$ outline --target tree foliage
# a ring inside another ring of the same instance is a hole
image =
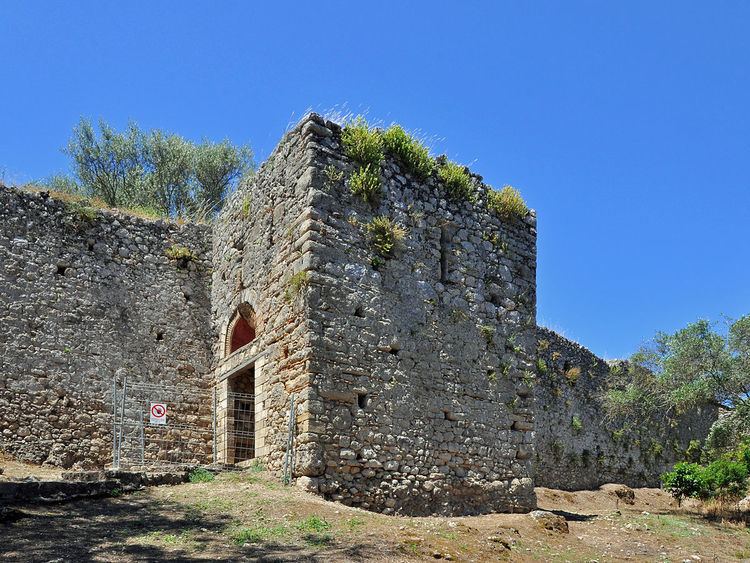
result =
[[[656,415],[671,416],[680,415],[695,407],[714,405],[732,411],[737,410],[746,411],[750,406],[750,314],[730,323],[726,334],[720,334],[707,320],[699,320],[672,334],[658,333],[653,341],[643,347],[631,357],[628,369],[614,370],[605,397],[605,407],[610,417],[625,416],[639,418]]]
[[[49,187],[101,199],[108,205],[115,207],[136,207],[154,209],[163,215],[174,216],[203,217],[216,213],[228,194],[242,178],[252,172],[252,153],[248,146],[234,146],[227,140],[216,143],[205,140],[197,145],[180,136],[157,130],[144,132],[131,122],[123,132],[116,131],[102,119],[99,123],[98,134],[90,120],[81,119],[64,151],[71,157],[74,177],[56,176],[48,182]]]

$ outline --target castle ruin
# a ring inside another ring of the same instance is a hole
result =
[[[385,513],[452,514],[529,510],[535,506],[534,484],[567,489],[588,488],[615,481],[635,486],[654,485],[665,468],[682,456],[692,440],[705,437],[715,412],[691,412],[669,427],[659,420],[634,430],[602,419],[599,395],[611,365],[574,343],[536,325],[536,215],[504,220],[486,207],[487,185],[473,175],[479,199],[472,203],[446,199],[437,178],[415,179],[390,155],[382,165],[383,197],[375,207],[350,192],[346,180],[356,168],[341,149],[340,126],[311,114],[286,134],[250,184],[232,196],[212,226],[149,221],[114,212],[89,213],[44,194],[0,188],[0,448],[22,459],[61,466],[102,467],[113,462],[113,415],[119,402],[118,376],[126,377],[132,389],[193,389],[192,400],[168,405],[166,432],[171,432],[169,420],[185,420],[179,448],[192,462],[234,464],[257,460],[327,498]],[[374,216],[386,216],[406,228],[405,240],[391,258],[379,259],[374,252],[365,226]],[[149,421],[140,420],[141,456],[147,463]],[[154,459],[169,461],[170,454],[153,445]]]

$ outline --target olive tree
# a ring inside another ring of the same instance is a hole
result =
[[[101,198],[108,205],[115,207],[139,207],[152,209],[166,216],[188,216],[204,218],[214,215],[221,207],[227,195],[237,184],[239,180],[252,172],[252,152],[248,146],[236,146],[227,140],[215,143],[206,140],[197,145],[180,136],[157,130],[144,132],[131,122],[123,133],[118,132],[101,119],[98,134],[89,120],[82,119],[75,128],[65,151],[72,159],[75,179],[58,176],[47,182],[50,188]]]
[[[745,421],[750,411],[750,314],[728,324],[727,330],[720,332],[707,320],[698,320],[671,334],[661,332],[632,356],[627,369],[613,369],[604,398],[605,409],[610,417],[644,418],[648,416],[675,417],[699,406],[712,405],[725,410],[739,423]]]

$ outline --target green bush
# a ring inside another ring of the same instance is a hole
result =
[[[364,118],[360,116],[352,123],[345,126],[342,132],[342,143],[345,154],[350,158],[356,161],[364,167],[371,166],[374,170],[378,170],[383,158],[383,140],[380,133],[376,129],[371,129]]]
[[[360,197],[370,204],[376,204],[381,194],[381,187],[379,169],[379,165],[374,167],[369,164],[363,167],[360,167],[357,171],[353,173],[349,180],[349,185],[351,192]]]
[[[391,256],[399,243],[405,238],[407,232],[406,229],[396,223],[389,218],[384,216],[377,216],[367,223],[365,227],[371,239],[372,246],[379,255],[386,258]]]
[[[748,469],[746,465],[741,462],[722,459],[713,462],[704,469],[704,476],[712,496],[723,498],[736,498],[745,493],[748,474]]]
[[[440,164],[438,170],[438,176],[443,183],[448,196],[452,199],[458,201],[465,200],[473,203],[476,199],[475,187],[471,180],[471,178],[465,167],[449,161]]]
[[[518,190],[510,186],[505,186],[499,191],[489,190],[487,194],[487,204],[489,209],[505,219],[522,218],[526,216],[529,210]]]
[[[430,176],[434,169],[434,161],[429,155],[428,149],[419,141],[407,133],[398,125],[393,125],[387,129],[383,135],[383,145],[386,150],[398,158],[398,159],[408,171],[418,178],[424,179]]]
[[[192,470],[188,476],[189,482],[194,483],[200,483],[209,482],[213,481],[215,477],[213,473],[203,468],[197,468]]]
[[[700,498],[704,498],[708,496],[709,488],[704,475],[703,468],[699,465],[695,463],[690,463],[682,462],[676,464],[672,471],[662,474],[661,478],[664,489],[672,495],[677,501],[679,507],[683,499],[687,497]]]

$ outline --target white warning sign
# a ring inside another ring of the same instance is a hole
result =
[[[150,424],[166,425],[166,419],[167,405],[163,403],[151,403],[150,412]]]

